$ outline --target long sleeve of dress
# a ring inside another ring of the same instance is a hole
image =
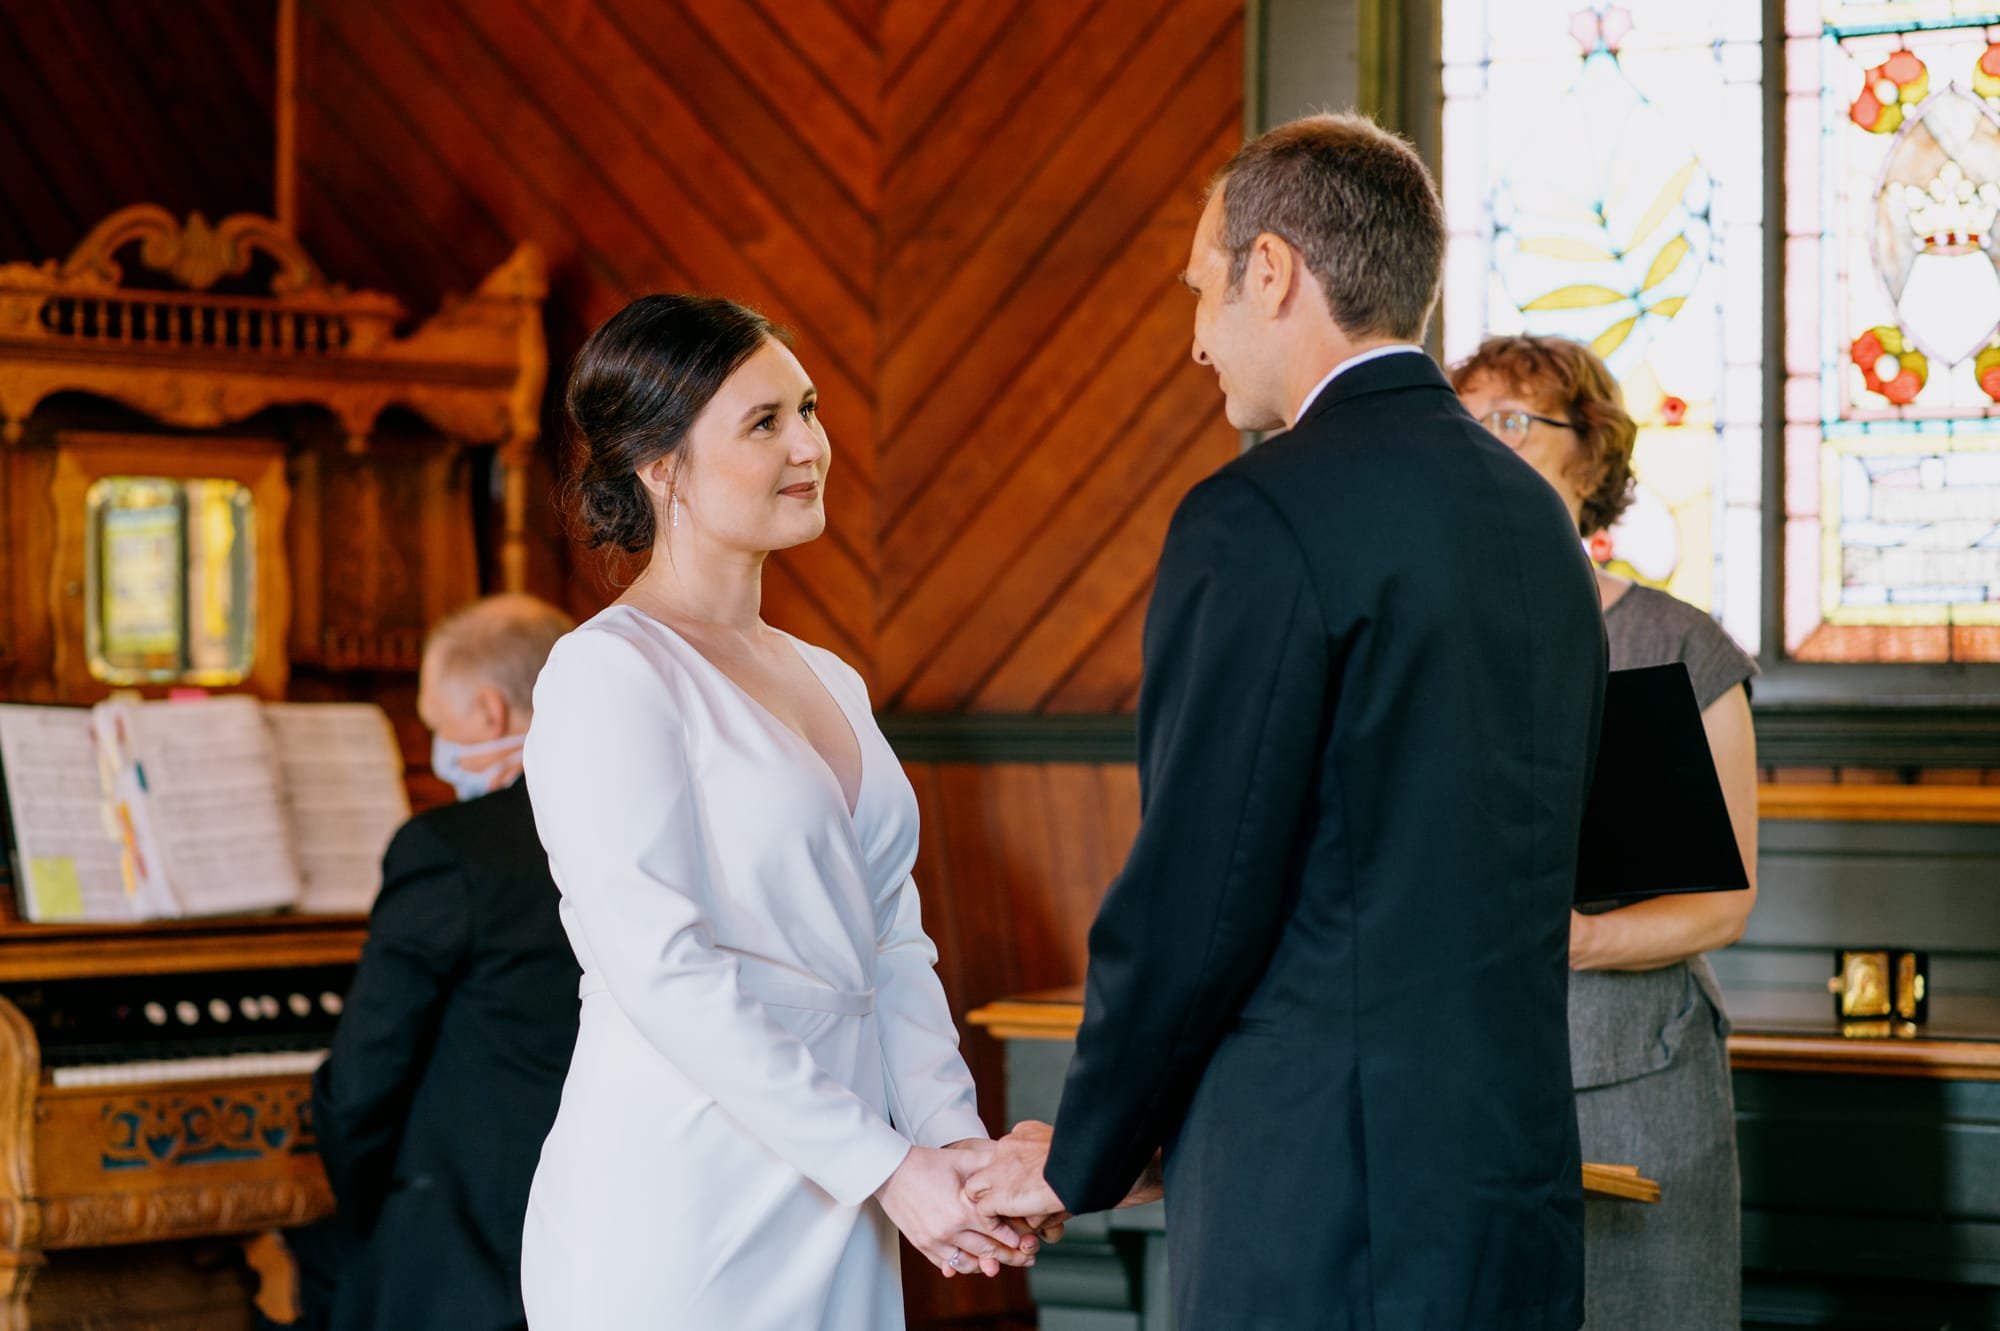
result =
[[[877,1012],[890,1090],[899,1126],[919,1146],[938,1147],[969,1138],[984,1138],[989,1135],[978,1114],[974,1084],[962,1054],[946,995],[935,970],[938,952],[922,928],[918,891],[913,878],[906,876],[878,907]]]
[[[585,963],[643,1037],[750,1134],[844,1205],[863,1203],[900,1164],[910,1144],[865,1102],[819,1067],[810,1051],[741,986],[738,959],[718,947],[702,908],[705,831],[690,784],[686,732],[671,692],[632,645],[611,633],[579,632],[560,642],[538,682],[524,762],[536,823],[559,886],[590,954]]]

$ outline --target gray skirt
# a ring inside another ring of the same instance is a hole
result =
[[[1705,960],[1652,972],[1572,975],[1572,1042],[1582,1154],[1587,1161],[1635,1165],[1663,1187],[1657,1206],[1595,1198],[1586,1202],[1586,1327],[1598,1331],[1732,1331],[1740,1325],[1740,1199],[1733,1105],[1723,1017]]]

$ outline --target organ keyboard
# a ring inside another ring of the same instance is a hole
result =
[[[310,1073],[325,1057],[365,932],[358,917],[270,917],[265,919],[67,927],[0,923],[0,1331],[57,1323],[34,1311],[49,1300],[72,1250],[247,1234],[305,1223],[331,1212],[332,1201],[315,1149],[310,1110]]]

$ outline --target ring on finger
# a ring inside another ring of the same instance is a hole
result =
[[[964,1255],[955,1247],[949,1250],[947,1263],[953,1270],[960,1270]]]

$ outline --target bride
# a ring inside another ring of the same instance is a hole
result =
[[[979,1216],[962,1183],[991,1156],[910,878],[919,830],[913,792],[872,717],[861,677],[836,656],[760,620],[761,573],[767,554],[820,536],[830,451],[812,383],[778,332],[761,315],[725,300],[670,294],[637,299],[591,335],[575,361],[566,404],[580,439],[570,492],[583,538],[651,558],[621,598],[558,643],[537,684],[524,764],[537,827],[562,894],[561,916],[582,967],[580,1033],[558,1114],[534,1175],[522,1251],[525,1306],[535,1331],[712,1328],[734,1331],[872,1331],[902,1327],[896,1232],[948,1276],[1030,1261],[1035,1237]]]

